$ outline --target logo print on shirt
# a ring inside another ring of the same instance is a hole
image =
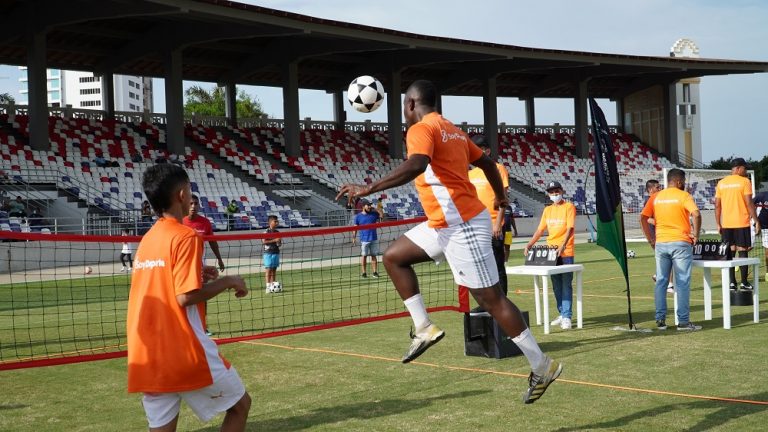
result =
[[[460,133],[454,133],[450,134],[445,131],[445,130],[441,129],[441,134],[442,142],[446,142],[450,139],[462,139],[460,140],[466,141],[466,137],[464,134]]]
[[[163,259],[158,259],[154,260],[148,260],[142,261],[138,260],[134,262],[134,267],[133,265],[134,270],[147,269],[152,269],[158,267],[165,267],[165,263]]]

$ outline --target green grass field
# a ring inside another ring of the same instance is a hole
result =
[[[768,421],[768,373],[763,371],[768,353],[765,322],[752,323],[751,307],[733,307],[731,331],[722,329],[720,291],[713,291],[713,321],[704,321],[701,270],[694,271],[690,318],[705,327],[701,332],[680,334],[673,329],[646,333],[614,331],[613,327],[627,324],[626,299],[618,266],[604,250],[590,245],[577,245],[577,261],[584,264],[584,328],[544,334],[541,325],[532,329],[545,351],[566,364],[563,375],[535,405],[523,405],[521,399],[529,369],[524,357],[497,360],[463,356],[463,315],[452,311],[433,314],[432,319],[447,331],[447,337],[411,365],[398,363],[409,342],[410,319],[406,318],[221,346],[222,353],[235,365],[253,399],[247,430],[264,431],[332,430],[341,431],[456,431],[477,430],[576,431],[588,430],[667,431],[762,431]],[[0,430],[27,431],[113,431],[144,430],[146,426],[139,396],[125,393],[125,359],[0,372]],[[639,257],[630,261],[634,319],[643,328],[653,328],[652,254],[646,245],[630,244]],[[358,301],[358,305],[385,304],[384,309],[404,310],[392,292],[375,301],[365,299],[364,292],[351,293],[348,288],[314,301],[330,302]],[[275,324],[274,317],[290,315],[274,310],[287,307],[289,297],[265,296],[259,288],[253,290],[266,317],[252,316],[254,325]],[[510,278],[510,298],[534,317],[531,278]],[[356,269],[338,268],[323,281],[317,272],[301,281],[315,281],[301,301],[320,295],[332,280],[356,273]],[[178,430],[217,431],[221,418],[203,425],[184,407]],[[444,271],[430,273],[436,280],[428,285],[434,292],[453,289]],[[226,303],[212,305],[214,315],[224,316]],[[41,295],[39,309],[57,307],[46,303]],[[522,258],[514,255],[509,264],[522,263]],[[241,317],[230,321],[248,324],[252,322]],[[374,284],[391,285],[385,277]],[[292,287],[283,280],[290,297]],[[670,297],[669,322],[673,322]]]

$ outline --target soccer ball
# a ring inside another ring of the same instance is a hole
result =
[[[384,87],[376,78],[367,75],[355,78],[350,84],[348,88],[348,99],[353,108],[360,112],[367,113],[375,111],[382,103],[384,99]]]
[[[269,293],[278,293],[282,292],[282,286],[280,282],[276,281],[272,283],[271,283],[267,289],[268,294]]]
[[[93,272],[93,268],[90,266],[86,266],[84,269],[84,274],[91,274]]]
[[[635,258],[636,254],[634,250],[628,250],[627,253],[627,258]]]

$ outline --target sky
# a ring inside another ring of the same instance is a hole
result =
[[[509,0],[486,0],[479,2],[451,0],[321,0],[263,0],[241,2],[318,17],[423,34],[530,47],[635,55],[668,56],[673,42],[682,37],[691,38],[699,47],[701,57],[708,58],[768,61],[768,1],[764,0],[646,0],[631,2],[608,0],[545,0],[531,1]],[[768,73],[701,78],[699,111],[702,125],[703,162],[730,156],[759,159],[768,154],[768,141],[757,127],[768,119]],[[482,102],[480,98],[446,97],[443,101],[443,115],[455,122],[482,123]],[[572,100],[536,99],[536,124],[574,124]],[[332,120],[332,98],[324,92],[305,90],[300,93],[300,116],[323,120]],[[282,118],[282,94],[280,88],[239,86],[257,98],[271,117]],[[510,124],[524,124],[524,104],[515,98],[500,98],[498,104],[498,121]],[[0,91],[18,95],[18,68],[0,65]],[[371,114],[361,114],[347,107],[348,121],[386,121],[386,105]],[[155,109],[164,113],[163,80],[155,79]],[[615,124],[615,105],[607,100],[599,100],[609,123]],[[198,83],[209,88],[215,84],[185,82],[185,88]]]

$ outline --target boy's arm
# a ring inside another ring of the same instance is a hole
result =
[[[219,270],[224,271],[225,267],[220,251],[217,241],[209,241],[209,245],[210,245],[212,251],[217,259],[218,263]]]
[[[249,292],[242,277],[238,276],[225,276],[211,282],[203,284],[203,288],[176,295],[177,301],[181,307],[185,307],[207,301],[224,291],[231,288],[235,290],[235,297],[244,297]]]

